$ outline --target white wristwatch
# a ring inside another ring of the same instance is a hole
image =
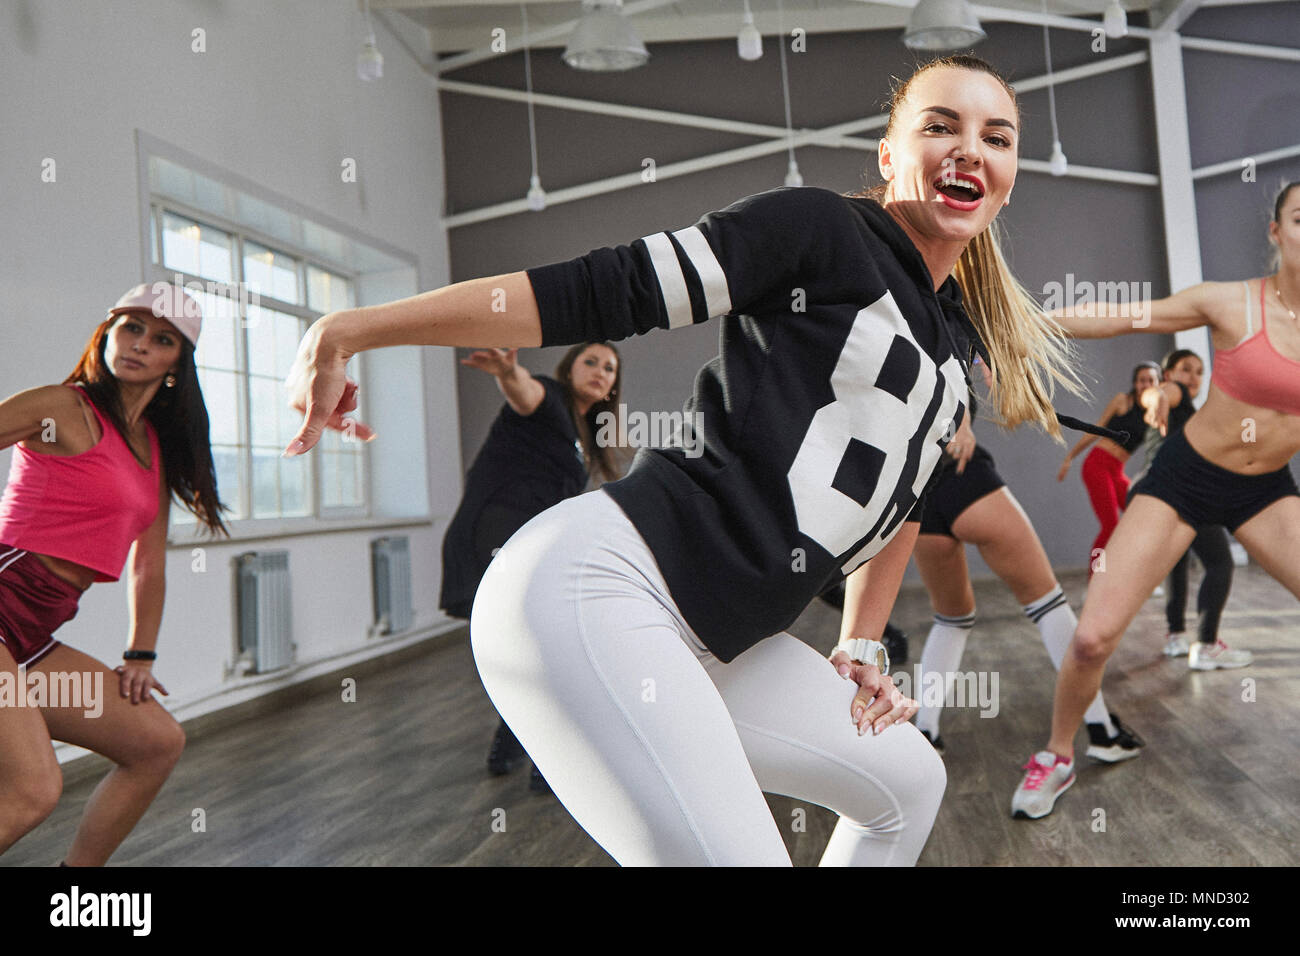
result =
[[[855,663],[864,664],[873,664],[878,667],[882,675],[888,674],[890,663],[888,651],[884,644],[878,641],[859,638],[840,642],[836,647],[835,651],[844,650]]]

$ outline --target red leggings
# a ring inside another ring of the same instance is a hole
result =
[[[1090,570],[1097,550],[1103,548],[1117,525],[1129,493],[1130,481],[1123,471],[1124,463],[1110,453],[1099,447],[1094,447],[1085,458],[1081,471],[1083,480],[1088,492],[1092,507],[1102,527],[1093,543],[1089,558]]]

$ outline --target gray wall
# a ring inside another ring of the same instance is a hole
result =
[[[1158,188],[1040,175],[1021,170],[1011,204],[1001,216],[1012,266],[1029,290],[1068,280],[1150,282],[1154,296],[1169,294]],[[787,157],[778,155],[450,231],[453,279],[492,274],[553,261],[695,221],[703,212],[782,183]],[[536,91],[783,125],[779,59],[769,36],[762,61],[743,63],[730,40],[656,45],[646,68],[611,76],[578,73],[565,67],[553,49],[532,58]],[[750,137],[540,108],[536,114],[541,182],[549,190],[639,170],[646,156],[659,165],[748,144]],[[1188,53],[1194,165],[1296,142],[1294,113],[1256,106],[1299,88],[1300,66],[1266,60],[1231,58],[1231,86],[1216,79],[1200,62],[1229,58]],[[788,57],[795,128],[829,125],[880,112],[892,75],[907,75],[915,58],[892,32],[810,35],[805,52]],[[442,106],[449,213],[522,197],[530,176],[527,121],[523,105],[443,93]],[[1072,163],[1154,173],[1158,171],[1149,66],[1142,65],[1057,87],[1062,145]],[[1064,450],[1037,431],[1009,433],[985,422],[977,431],[1032,519],[1056,567],[1084,567],[1097,526],[1076,470],[1064,486],[1054,480]],[[1208,279],[1260,274],[1263,196],[1288,164],[1261,167],[1259,183],[1246,190],[1236,176],[1202,182],[1197,194]],[[717,353],[717,327],[705,326],[643,336],[621,343],[628,406],[649,411],[680,409],[698,368]],[[1059,394],[1058,409],[1091,420],[1113,393],[1123,389],[1137,360],[1157,359],[1172,346],[1171,336],[1139,336],[1079,344],[1080,370],[1094,395],[1090,402]],[[1186,28],[1199,36],[1221,35],[1281,43],[1295,5],[1270,4],[1199,13]],[[994,23],[977,51],[1014,80],[1045,73],[1041,29]],[[876,179],[874,153],[807,147],[797,152],[805,183],[847,192]],[[465,464],[469,464],[501,402],[491,378],[462,368],[459,386]],[[1059,70],[1146,48],[1142,41],[1110,41],[1105,54],[1094,53],[1086,33],[1053,30],[1053,66]],[[1052,142],[1046,90],[1023,94],[1022,156],[1046,159]],[[521,54],[463,69],[454,79],[524,88]],[[530,369],[550,372],[562,349],[523,353]],[[1231,143],[1219,134],[1221,115],[1231,116]],[[972,551],[972,573],[987,571]]]

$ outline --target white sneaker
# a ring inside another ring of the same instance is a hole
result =
[[[1186,656],[1189,652],[1189,644],[1186,636],[1186,632],[1171,632],[1166,634],[1166,643],[1164,649],[1165,656],[1174,657]]]
[[[1038,819],[1050,813],[1057,798],[1074,783],[1075,777],[1073,760],[1059,763],[1056,754],[1046,750],[1035,754],[1023,768],[1027,771],[1024,778],[1014,794],[1012,804],[1012,815]]]
[[[1198,642],[1192,645],[1188,658],[1189,668],[1199,670],[1229,669],[1249,666],[1253,661],[1253,655],[1248,651],[1231,649],[1221,640],[1212,645]]]

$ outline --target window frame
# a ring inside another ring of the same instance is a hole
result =
[[[311,222],[395,261],[401,267],[410,268],[419,280],[416,258],[222,169],[136,129],[139,191],[141,272],[145,282],[182,280],[207,284],[216,280],[168,268],[162,263],[164,214],[169,212],[232,235],[232,283],[242,281],[245,242],[252,242],[293,259],[302,305],[286,302],[269,295],[259,295],[259,305],[311,322],[322,314],[307,307],[308,265],[342,277],[351,283],[353,305],[360,305],[361,281],[365,273],[230,218],[151,190],[150,160],[155,157],[172,163],[273,206],[294,219],[299,236],[304,222]],[[365,443],[358,449],[361,505],[323,506],[323,470],[316,459],[309,461],[308,515],[252,517],[253,461],[250,421],[248,337],[241,327],[236,350],[241,461],[241,495],[246,496],[250,516],[227,521],[233,540],[250,540],[307,533],[393,525],[394,518],[375,513],[373,460]],[[169,544],[190,544],[203,540],[204,530],[197,522],[182,521],[169,524]],[[354,373],[359,383],[367,379],[366,355],[360,354],[352,358]]]

